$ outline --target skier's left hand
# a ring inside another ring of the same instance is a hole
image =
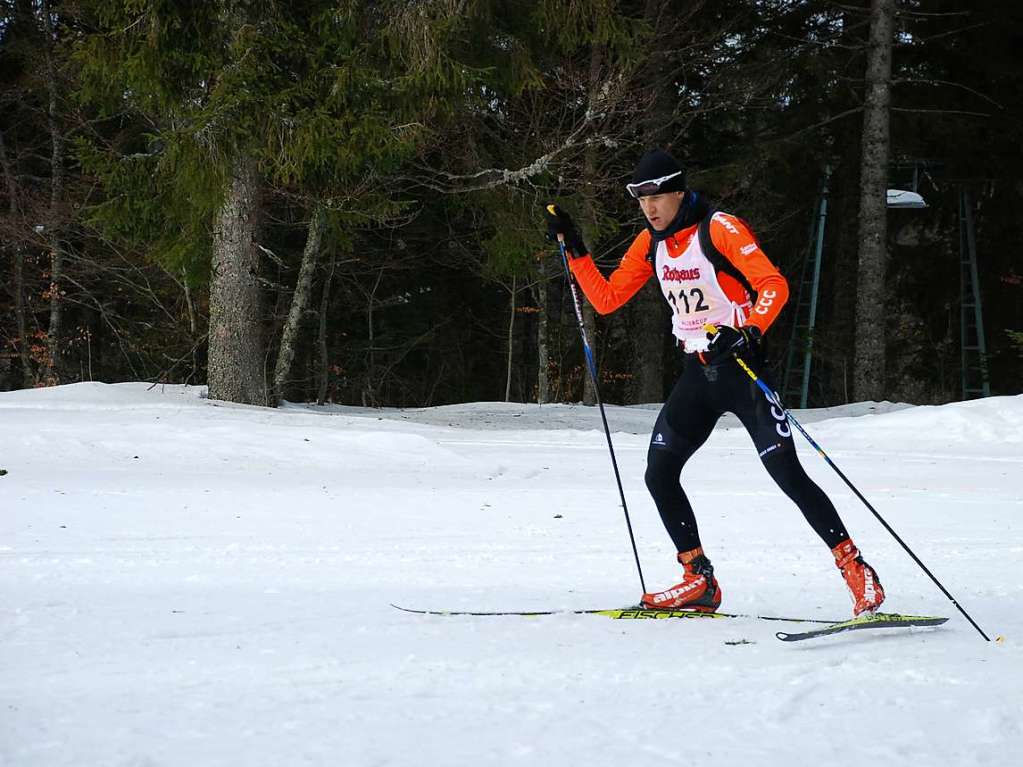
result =
[[[589,252],[571,216],[556,204],[545,205],[544,211],[548,229],[547,238],[552,241],[563,238],[567,252],[570,258],[580,258]]]
[[[755,359],[759,357],[762,338],[762,334],[759,328],[753,325],[736,328],[725,325],[706,325],[705,329],[710,343],[705,356],[709,362],[717,362],[729,356],[741,355]]]

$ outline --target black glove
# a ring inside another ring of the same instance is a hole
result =
[[[721,361],[729,357],[738,355],[751,360],[759,360],[762,342],[762,332],[757,326],[746,326],[735,328],[725,325],[716,325],[712,333],[708,327],[707,338],[711,341],[705,356],[709,363]]]
[[[559,235],[563,236],[569,256],[575,258],[581,257],[589,253],[589,252],[571,217],[556,204],[548,204],[544,209],[548,228],[547,239],[557,241]]]

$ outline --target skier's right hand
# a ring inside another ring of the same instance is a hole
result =
[[[557,205],[552,203],[545,206],[544,210],[548,229],[547,237],[554,242],[563,237],[566,249],[570,257],[575,258],[582,257],[589,252],[571,216]]]
[[[759,359],[762,341],[762,333],[757,326],[745,326],[736,328],[726,325],[704,325],[709,343],[705,356],[709,362],[714,363],[732,356],[752,355],[754,359]]]

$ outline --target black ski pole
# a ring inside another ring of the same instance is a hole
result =
[[[741,358],[736,355],[735,360],[763,392],[770,402],[778,407],[790,423],[796,427],[818,453],[863,503],[941,591],[964,616],[986,641],[991,641],[987,635],[943,585],[938,580],[882,516],[874,508],[795,418],[790,411],[781,404],[779,395],[771,390]]]
[[[563,235],[558,235],[558,242],[563,264],[573,300],[574,307],[589,372],[593,384],[606,438],[623,511],[642,589],[642,593],[646,593],[646,589],[635,539],[617,462],[603,404],[600,396],[595,361],[586,333],[580,301],[575,282],[570,270]]]

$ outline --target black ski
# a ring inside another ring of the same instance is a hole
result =
[[[929,627],[938,626],[945,623],[949,619],[944,617],[877,613],[870,615],[864,615],[847,621],[839,622],[827,627],[799,633],[776,632],[777,638],[783,641],[790,642],[800,641],[850,631],[869,629],[884,629],[910,627]]]
[[[830,626],[837,625],[835,621],[816,619],[783,617],[686,610],[647,609],[640,606],[612,609],[572,609],[525,611],[470,611],[448,610],[428,610],[403,607],[392,603],[392,607],[405,612],[424,615],[496,617],[505,616],[536,617],[562,615],[600,615],[618,620],[708,618],[744,618],[771,621],[826,624]]]

